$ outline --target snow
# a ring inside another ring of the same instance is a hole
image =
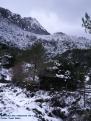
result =
[[[6,117],[5,121],[9,121],[11,119],[9,118],[14,118],[15,121],[15,118],[20,118],[16,120],[19,121],[17,120],[22,121],[38,121],[38,115],[40,114],[36,114],[36,110],[37,110],[42,113],[40,115],[45,119],[49,121],[61,121],[61,119],[59,120],[58,118],[54,117],[50,117],[46,112],[46,111],[49,112],[51,111],[51,109],[48,105],[48,104],[44,102],[43,105],[40,106],[40,103],[37,103],[36,100],[41,99],[46,99],[51,98],[48,95],[48,93],[40,90],[35,93],[34,97],[27,97],[26,92],[25,94],[26,90],[23,90],[17,87],[12,86],[8,87],[10,86],[7,87],[7,84],[4,84],[0,83],[0,87],[3,91],[4,92],[0,92],[0,98],[2,97],[2,101],[0,100],[0,113],[4,114],[8,114],[6,115],[1,117],[0,115],[0,117],[1,119]],[[3,101],[3,103],[1,102]]]
[[[54,93],[50,94],[50,91],[38,90],[40,91],[32,92],[26,91],[26,89],[22,89],[18,87],[12,86],[14,85],[10,85],[6,83],[3,83],[5,84],[0,83],[0,112],[2,115],[1,114],[0,119],[2,118],[6,118],[5,121],[8,121],[12,119],[10,118],[14,118],[11,120],[15,121],[17,117],[17,121],[36,121],[42,121],[41,117],[42,118],[46,119],[44,120],[53,121],[61,121],[63,120],[59,118],[52,113],[53,110],[57,110],[64,114],[65,116],[69,116],[70,111],[73,110],[72,107],[73,106],[78,106],[80,110],[81,109],[84,110],[84,100],[83,95],[81,95],[78,91],[72,92],[66,91],[68,92],[62,91],[64,92],[60,91],[59,92],[55,91]],[[53,106],[53,101],[54,97],[56,102],[57,100],[55,99],[58,99],[61,104],[63,99],[63,103],[65,103],[65,105],[64,107],[56,106],[58,107]],[[89,109],[90,107],[89,105],[85,105],[87,106],[85,107]],[[91,99],[91,95],[87,98]],[[50,112],[52,115],[51,117],[49,114]],[[3,114],[8,114],[3,116],[2,116]],[[33,93],[33,97],[32,95]],[[1,91],[2,90],[4,91]]]
[[[76,99],[72,96],[68,96],[66,99],[66,104],[68,104],[68,105],[73,103],[75,100]]]
[[[91,79],[90,78],[87,74],[85,77],[85,81],[87,82]]]
[[[0,83],[0,114],[7,114],[4,116],[0,117],[1,118],[8,118],[4,120],[6,121],[10,121],[12,117],[13,119],[14,117],[13,121],[16,120],[17,117],[17,121],[39,121],[40,117],[46,119],[44,120],[53,121],[61,121],[61,119],[60,119],[54,115],[52,117],[48,115],[48,114],[54,110],[54,106],[50,106],[52,101],[51,100],[55,95],[56,99],[59,95],[59,99],[60,103],[62,98],[66,106],[62,108],[63,107],[56,107],[55,109],[60,108],[62,113],[63,111],[67,116],[69,112],[69,107],[70,109],[74,102],[75,103],[82,109],[84,109],[84,100],[83,95],[82,95],[78,92],[70,93],[72,92],[67,92],[61,96],[62,92],[58,92],[58,94],[49,95],[49,93],[50,92],[41,90],[34,92],[29,92],[24,89],[19,88],[12,85],[9,85],[9,83]],[[91,40],[88,39],[83,37],[72,36],[62,33],[61,32],[49,35],[45,35],[37,34],[34,32],[30,32],[24,28],[24,29],[15,24],[10,21],[11,17],[10,15],[15,16],[16,16],[16,20],[19,17],[15,14],[11,13],[8,17],[8,18],[1,17],[1,14],[0,17],[0,42],[3,43],[7,44],[12,45],[21,49],[25,49],[31,47],[32,44],[37,41],[41,41],[46,49],[47,49],[49,53],[53,54],[53,55],[65,52],[67,50],[80,48],[78,49],[86,49],[91,48]],[[29,21],[28,29],[35,29],[33,30],[41,29],[42,31],[46,31],[35,18],[25,18],[28,23]],[[6,80],[10,81],[12,77],[11,70],[0,68],[0,79],[2,75],[5,76],[5,80]],[[69,78],[70,72],[67,70],[64,75],[62,74],[56,74],[56,77],[61,78],[65,78],[65,81]],[[33,66],[34,65],[28,63],[24,65],[24,69],[26,72],[28,68],[32,68]],[[55,70],[59,68],[57,67],[62,65],[58,62],[55,62],[55,66],[49,68]],[[90,79],[89,75],[85,75],[85,80],[87,83]],[[91,101],[91,94],[90,94],[85,98]],[[85,108],[91,108],[90,104]],[[90,88],[91,88],[91,85],[85,85]],[[77,102],[76,101],[78,97],[80,100]],[[19,23],[19,20],[17,20],[17,23]],[[36,75],[36,79],[38,80],[38,78]],[[79,97],[80,95],[81,97],[80,99]],[[43,100],[48,100],[48,103],[47,101]],[[42,100],[40,101],[37,100]]]
[[[68,115],[68,108],[66,106],[65,108],[61,108],[61,111],[65,113],[65,115]]]
[[[48,51],[48,52],[53,54],[62,53],[66,51],[67,50],[75,48],[79,48],[84,49],[84,48],[86,49],[91,47],[91,42],[90,40],[83,37],[70,36],[65,34],[61,35],[63,34],[57,34],[47,35],[43,35],[37,34],[27,31],[24,30],[15,24],[11,23],[8,19],[4,18],[0,18],[0,40],[2,43],[6,43],[7,44],[12,45],[21,49],[24,49],[30,47],[34,42],[39,40],[40,41],[42,42],[45,47]],[[34,26],[36,22],[36,26],[38,27],[42,27],[41,26],[37,21],[38,20],[32,19],[32,24],[30,25]]]
[[[27,18],[25,19],[31,23],[31,27],[33,28],[36,28],[36,26],[44,30],[45,30],[35,18]]]
[[[65,76],[61,74],[59,75],[60,74],[56,74],[56,77],[60,78],[64,78]]]
[[[8,81],[11,81],[12,78],[11,69],[6,69],[2,67],[1,69],[0,67],[0,78],[1,80],[3,75],[4,77],[4,79]]]

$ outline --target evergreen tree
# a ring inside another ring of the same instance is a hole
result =
[[[40,72],[41,74],[41,72],[44,67],[44,63],[46,60],[47,54],[46,56],[46,51],[42,43],[40,42],[36,42],[32,45],[31,49],[29,49],[25,51],[23,57],[24,55],[25,61],[26,61],[34,65],[32,69],[33,75],[33,82],[35,80],[35,76],[39,74]]]

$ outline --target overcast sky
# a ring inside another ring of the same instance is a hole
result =
[[[86,32],[85,34],[83,27],[82,29],[82,23],[81,19],[84,15],[86,11],[87,12],[91,15],[91,0],[0,0],[0,6],[3,7],[10,9],[13,12],[21,14],[21,16],[30,17],[28,16],[35,17],[41,24],[41,25],[45,27],[45,29],[51,33],[58,32],[60,31],[68,34],[75,35],[82,35],[86,36]]]

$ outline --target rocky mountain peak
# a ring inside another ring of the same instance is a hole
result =
[[[7,9],[0,7],[0,15],[1,17],[9,20],[10,22],[15,24],[21,28],[26,31],[32,32],[36,34],[49,35],[49,31],[48,33],[47,30],[45,30],[35,18],[29,17],[25,17],[23,18],[18,14],[13,13]]]

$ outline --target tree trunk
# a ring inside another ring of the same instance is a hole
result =
[[[86,107],[86,103],[85,100],[86,102],[85,91],[85,81],[84,84],[84,89],[83,94],[84,92],[83,96],[84,100],[84,109]]]
[[[36,71],[36,64],[34,64],[34,68],[33,75],[33,81],[35,81]]]

